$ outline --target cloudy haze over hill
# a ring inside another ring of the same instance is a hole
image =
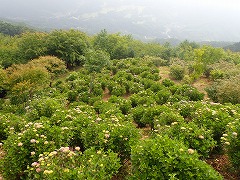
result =
[[[167,38],[186,39],[200,41],[240,41],[240,11],[240,1],[236,0],[117,0],[29,0],[0,0],[0,17],[11,20],[24,22],[31,25],[47,29],[58,28],[77,28],[83,31],[91,33],[97,33],[102,29],[106,29],[110,32],[121,32],[125,34],[131,34],[135,37],[142,39]]]

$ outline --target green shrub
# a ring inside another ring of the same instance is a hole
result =
[[[239,172],[240,172],[240,150],[239,152],[240,146],[240,120],[238,119],[236,119],[232,122],[228,123],[226,130],[226,131],[221,138],[224,144],[225,149],[231,163],[234,168]]]
[[[232,77],[228,79],[223,79],[214,84],[208,88],[206,90],[208,94],[208,95],[213,101],[223,103],[229,103],[236,104],[240,103],[240,90],[239,92],[240,86],[240,76],[235,76],[237,77]]]
[[[27,113],[26,113],[29,120],[32,121],[36,120],[43,116],[50,118],[54,113],[57,109],[62,109],[64,106],[63,102],[62,102],[59,100],[51,98],[40,98],[42,99],[37,98],[33,100],[32,100],[27,108]]]
[[[181,142],[174,140],[169,139],[171,138],[165,137],[160,136],[154,139],[147,139],[142,141],[137,145],[132,147],[132,153],[131,157],[132,163],[132,179],[142,179],[140,180],[149,179],[170,179],[174,177],[174,179],[205,179],[212,180],[223,179],[219,173],[214,170],[211,166],[202,161],[198,159],[197,153],[192,149],[187,149]]]
[[[144,113],[141,119],[140,118],[141,123],[145,124],[143,125],[147,125],[147,124],[151,126],[152,129],[154,126],[154,119],[157,118],[163,113],[169,110],[169,108],[165,106],[157,105],[153,106],[151,106],[146,108]]]
[[[121,97],[111,96],[108,101],[109,102],[116,104],[116,106],[123,112],[121,113],[125,115],[128,114],[130,111],[132,106],[131,105],[131,101],[123,98]]]
[[[82,137],[83,143],[85,148],[96,147],[97,149],[102,148],[105,150],[107,150],[111,149],[113,152],[118,153],[118,154],[122,161],[126,158],[129,158],[131,150],[131,146],[137,142],[139,138],[139,130],[131,123],[133,122],[121,122],[121,120],[114,116],[110,118],[101,119],[103,118],[98,118],[93,122],[87,126],[88,127],[82,129],[81,132],[80,136]]]
[[[75,90],[71,90],[67,92],[67,99],[69,102],[73,102],[78,100],[78,95],[79,93]]]
[[[184,67],[180,65],[174,64],[175,65],[171,65],[170,68],[170,75],[172,79],[178,80],[182,80],[185,74],[185,69]]]
[[[145,90],[150,88],[152,85],[156,83],[156,82],[150,79],[144,78],[142,78],[140,82],[142,84],[143,84]]]
[[[210,74],[210,78],[215,81],[218,79],[222,79],[224,76],[224,72],[220,71],[222,70],[215,69],[211,71]]]
[[[173,104],[181,101],[189,101],[189,98],[188,97],[177,94],[173,94],[175,95],[171,95],[168,99],[168,102],[173,103]]]
[[[198,127],[195,123],[191,122],[189,123],[185,123],[174,121],[171,125],[171,127],[160,133],[166,134],[173,139],[175,139],[181,141],[188,147],[195,150],[202,156],[206,158],[210,155],[210,153],[216,145],[216,141],[213,139],[213,135],[211,130],[207,130],[207,128],[203,127]]]
[[[212,103],[212,105],[206,104],[202,104],[202,106],[197,109],[194,114],[193,117],[192,121],[196,123],[200,128],[200,126],[204,126],[208,129],[212,130],[214,140],[216,140],[218,144],[216,145],[220,146],[220,139],[222,135],[226,128],[226,125],[234,119],[233,115],[232,114],[230,109],[225,106],[218,104],[216,104]]]
[[[17,179],[26,176],[24,172],[27,168],[29,166],[35,161],[37,161],[39,155],[45,152],[49,152],[61,147],[62,146],[66,146],[70,140],[71,136],[71,132],[67,129],[63,129],[59,127],[55,126],[50,126],[48,122],[43,123],[39,122],[34,123],[30,122],[31,123],[26,124],[20,133],[11,133],[8,137],[4,142],[3,149],[5,153],[4,157],[1,161],[1,171],[3,176],[7,179]]]
[[[120,96],[124,95],[126,93],[126,89],[125,86],[120,85],[116,83],[112,83],[110,82],[107,87],[111,95]]]
[[[102,84],[100,83],[98,83],[94,82],[92,91],[93,95],[98,96],[102,96],[103,94]]]
[[[150,88],[151,91],[156,92],[160,91],[161,90],[166,88],[158,82],[156,82],[152,84]]]
[[[203,100],[204,94],[200,92],[194,87],[191,86],[187,84],[183,84],[185,85],[181,85],[183,86],[179,88],[175,93],[175,94],[180,95],[186,97],[191,101],[196,101]]]
[[[130,73],[134,75],[138,75],[145,71],[149,71],[150,69],[150,67],[144,66],[131,66],[129,69]]]
[[[218,102],[217,86],[217,85],[215,82],[214,84],[206,88],[205,89],[206,93],[207,92],[209,98],[214,102]]]
[[[73,72],[65,79],[68,81],[72,81],[78,78],[78,76],[79,76],[77,72]]]
[[[144,90],[144,86],[142,84],[134,82],[132,82],[128,85],[130,86],[129,89],[129,93],[133,94],[136,93],[137,93]]]
[[[153,58],[149,57],[151,58],[153,63],[156,67],[163,66],[167,66],[168,65],[168,61],[163,59],[159,57],[151,57]]]
[[[111,179],[113,175],[115,175],[120,167],[119,159],[116,154],[110,151],[106,152],[101,150],[89,149],[82,154],[81,150],[79,153],[79,147],[76,147],[74,151],[67,147],[61,147],[60,149],[51,152],[47,152],[36,161],[29,166],[27,171],[28,175],[28,179],[44,179],[48,180],[57,179],[100,179],[104,180]]]
[[[162,83],[165,87],[169,87],[174,85],[175,84],[172,80],[168,79],[164,79],[162,82]]]
[[[133,108],[131,113],[134,121],[139,127],[143,127],[145,126],[145,122],[144,124],[141,120],[145,113],[147,108],[145,106],[141,105],[138,106],[134,107],[136,108]]]
[[[140,93],[134,94],[131,96],[130,97],[131,103],[133,108],[134,107],[135,107],[139,105],[143,105],[147,106],[155,104],[154,95],[152,91],[148,89],[149,90],[142,91],[138,92]]]
[[[157,93],[155,96],[155,100],[157,104],[161,105],[166,103],[171,95],[171,92],[169,90],[165,89],[164,89],[162,90],[161,90],[158,92]]]
[[[202,106],[203,106],[202,102],[189,101],[185,101],[183,100],[176,103],[173,105],[175,109],[179,112],[179,114],[188,120],[191,120],[194,115],[195,111]]]
[[[146,76],[147,79],[151,79],[155,81],[158,81],[162,78],[159,76],[159,72],[155,73],[154,71],[156,70],[152,70],[152,72]]]
[[[20,132],[22,127],[24,127],[24,126],[26,122],[23,117],[21,117],[11,113],[0,113],[0,142],[3,142],[1,141],[6,140],[10,133],[11,134],[13,132]]]
[[[167,127],[173,123],[182,123],[184,122],[184,118],[177,112],[175,112],[171,109],[169,107],[163,106],[162,105],[162,110],[160,114],[154,117],[154,127],[155,131],[158,130],[160,132],[162,128],[162,126]]]
[[[106,102],[101,100],[97,101],[95,101],[93,105],[94,108],[97,113],[100,114],[104,115],[105,114],[106,116],[107,112],[111,112],[109,111],[116,113],[114,114],[121,113],[121,109],[120,111],[119,107],[116,106],[118,105],[110,102]]]

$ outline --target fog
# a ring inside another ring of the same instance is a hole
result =
[[[0,0],[0,18],[4,18],[12,20],[23,21],[30,24],[44,27],[55,28],[76,28],[83,29],[88,32],[95,33],[104,28],[112,32],[119,31],[125,33],[137,34],[135,36],[143,36],[157,38],[175,38],[182,39],[203,40],[234,41],[240,41],[240,1],[236,0],[117,0],[119,1],[111,0]]]

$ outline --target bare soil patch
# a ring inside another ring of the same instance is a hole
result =
[[[211,80],[207,79],[209,78],[204,77],[200,77],[197,81],[192,84],[193,86],[194,87],[198,89],[198,91],[202,92],[202,94],[203,92],[205,96],[204,96],[206,100],[208,98],[207,94],[208,93],[204,90],[212,84]]]
[[[226,155],[213,155],[213,156],[206,160],[206,162],[210,165],[223,176],[225,180],[239,180],[240,178],[240,176],[232,169],[228,159],[228,156]]]

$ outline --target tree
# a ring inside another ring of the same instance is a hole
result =
[[[84,33],[76,30],[71,30],[67,31],[61,30],[55,30],[49,34],[47,41],[48,47],[48,55],[56,56],[66,62],[67,68],[71,68],[75,66],[83,65],[85,61],[85,57],[84,56],[86,51],[90,48],[90,44],[88,36]]]
[[[210,46],[203,46],[202,48],[194,49],[194,61],[191,68],[192,68],[192,75],[191,75],[193,79],[196,79],[200,77],[207,69],[207,65],[215,63],[221,60],[224,56],[224,50],[220,48],[214,48]]]
[[[17,43],[18,37],[14,36],[14,37],[7,36],[0,34],[0,66],[1,64],[3,68],[6,68],[10,66],[15,63],[21,63],[22,61],[21,57],[19,53],[19,49]]]
[[[6,73],[4,70],[0,68],[0,98],[1,98],[5,97],[6,93],[6,89],[5,85],[6,81],[7,78]]]
[[[56,77],[66,72],[66,66],[64,62],[58,58],[53,56],[42,56],[37,59],[34,59],[28,63],[29,65],[41,67],[45,67],[50,74],[52,78]]]
[[[17,44],[19,49],[19,53],[24,61],[27,62],[32,59],[42,56],[46,55],[47,51],[47,47],[46,40],[49,34],[36,32],[34,33],[25,33],[20,36]]]
[[[194,49],[200,48],[199,47],[199,45],[194,42],[190,42],[186,40],[181,43],[179,45],[176,49],[176,55],[177,57],[186,61],[193,61],[194,59]]]
[[[46,68],[44,67],[38,66],[34,66],[30,64],[20,64],[18,65],[14,65],[6,69],[5,72],[7,77],[6,84],[6,88],[9,92],[10,98],[12,103],[17,104],[25,102],[30,99],[32,98],[34,93],[41,89],[44,89],[49,83],[50,79],[50,75]]]
[[[127,35],[121,36],[120,33],[112,34],[108,34],[106,30],[102,30],[98,35],[94,37],[94,48],[102,50],[110,54],[110,58],[113,59],[118,59],[131,58],[135,56],[134,50],[132,46],[133,38],[129,35]]]
[[[92,92],[93,86],[93,82],[95,75],[95,73],[99,73],[104,67],[108,66],[110,62],[110,58],[109,54],[105,52],[100,50],[96,50],[96,51],[91,50],[86,53],[86,60],[85,65],[84,65],[87,70],[91,73],[90,92]]]

